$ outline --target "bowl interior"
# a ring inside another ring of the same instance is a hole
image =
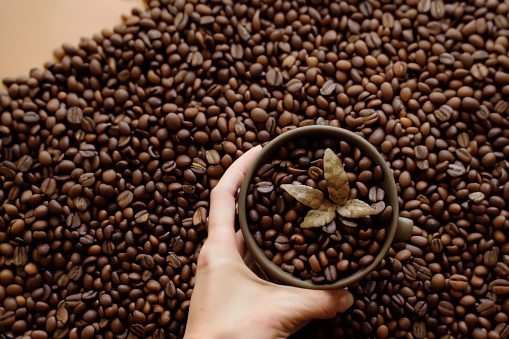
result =
[[[377,266],[384,257],[392,243],[396,231],[399,212],[399,207],[394,177],[386,162],[373,145],[359,135],[341,128],[326,126],[308,126],[295,129],[281,134],[264,147],[250,167],[247,173],[240,191],[238,203],[240,225],[247,247],[259,265],[275,282],[311,289],[337,289],[346,287],[363,278]],[[375,163],[381,167],[383,174],[382,186],[385,190],[388,201],[393,210],[391,221],[386,230],[386,236],[378,254],[370,265],[361,268],[354,273],[339,279],[335,282],[330,284],[314,284],[311,279],[303,280],[283,270],[266,257],[262,250],[256,243],[249,229],[246,210],[246,201],[249,185],[262,165],[272,160],[273,154],[283,145],[294,139],[308,136],[331,137],[348,143],[352,146],[356,146]]]

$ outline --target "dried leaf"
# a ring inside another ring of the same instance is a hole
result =
[[[364,217],[370,215],[374,215],[379,212],[366,203],[360,200],[356,199],[349,199],[344,206],[339,206],[337,209],[337,213],[343,217],[350,218],[357,218]]]
[[[317,209],[310,210],[307,214],[303,221],[300,225],[301,228],[321,227],[328,224],[335,218],[336,214],[335,210],[337,206],[332,204],[329,200],[325,200],[321,206]]]
[[[280,186],[289,194],[298,201],[305,205],[310,207],[314,209],[318,209],[324,201],[324,194],[320,190],[314,189],[308,186],[302,185],[284,184]]]
[[[350,191],[348,177],[344,169],[343,165],[341,161],[338,157],[331,149],[327,148],[324,155],[324,176],[326,180],[329,197],[335,204],[342,206],[346,204]]]

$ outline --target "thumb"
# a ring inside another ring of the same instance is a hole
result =
[[[345,311],[353,305],[354,301],[353,295],[345,289],[327,291],[329,290],[312,290],[296,288],[290,292],[295,303],[293,310],[296,322],[304,322],[313,319],[329,319],[334,317],[338,312],[341,313]]]

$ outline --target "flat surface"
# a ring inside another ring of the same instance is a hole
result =
[[[105,28],[112,28],[116,25],[121,23],[121,14],[129,14],[133,8],[144,8],[143,0],[0,0],[0,80],[8,76],[28,75],[32,68],[42,68],[44,63],[53,59],[53,50],[65,43],[77,45],[81,37],[89,37]]]

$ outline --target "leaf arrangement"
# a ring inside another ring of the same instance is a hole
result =
[[[323,162],[324,170],[324,176],[326,181],[329,198],[325,197],[322,191],[305,185],[284,184],[280,187],[294,198],[301,203],[312,208],[307,214],[299,227],[303,228],[321,227],[328,224],[336,217],[336,213],[345,218],[358,218],[378,214],[380,210],[372,207],[363,201],[356,199],[348,199],[350,191],[348,178],[340,158],[328,147],[325,151]]]

